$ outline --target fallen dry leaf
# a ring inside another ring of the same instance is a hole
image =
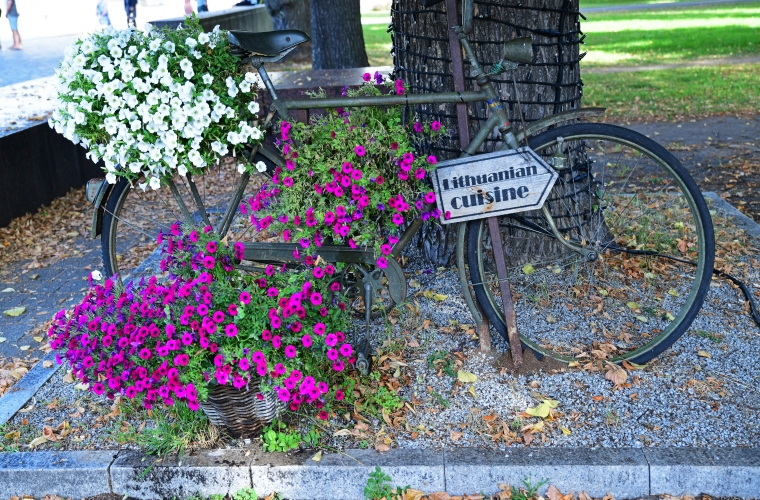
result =
[[[320,449],[311,459],[311,460],[317,462],[321,461],[322,457],[322,452]]]
[[[580,492],[578,495],[578,500],[592,500],[592,499],[589,495],[584,492]]]
[[[16,307],[3,311],[3,315],[4,314],[10,317],[17,317],[24,313],[26,310],[26,308],[22,306],[18,306],[20,307]]]
[[[451,496],[448,493],[444,492],[433,492],[428,495],[428,500],[451,500]]]
[[[42,363],[43,368],[50,368],[54,366],[54,363],[51,361],[47,360]]]
[[[699,350],[696,354],[700,357],[708,358],[712,358],[712,355],[708,352],[703,350]]]
[[[619,386],[627,381],[628,374],[624,369],[617,365],[612,363],[607,363],[608,370],[605,374],[605,379],[611,381],[615,386]]]
[[[382,452],[386,452],[390,451],[390,446],[384,443],[375,443],[375,450],[382,453]]]
[[[459,432],[456,432],[452,430],[450,430],[450,439],[454,442],[456,442],[463,437],[463,433]]]
[[[424,496],[424,492],[414,489],[407,489],[402,495],[402,500],[421,500]]]
[[[550,500],[573,500],[573,494],[572,490],[568,495],[563,495],[554,485],[550,485],[545,495]]]
[[[33,448],[40,445],[41,444],[48,442],[47,438],[43,436],[40,436],[31,441],[28,445],[28,447]]]
[[[559,403],[558,401],[545,399],[537,406],[533,408],[529,408],[525,410],[525,413],[532,416],[543,418],[547,418],[549,415],[551,410],[557,407]]]
[[[457,378],[460,382],[465,383],[473,383],[477,380],[477,376],[475,374],[461,370],[460,369],[457,373]]]

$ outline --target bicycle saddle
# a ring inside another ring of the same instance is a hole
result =
[[[228,33],[228,39],[231,44],[251,54],[266,57],[272,57],[288,51],[297,46],[310,40],[309,36],[302,32],[297,30],[285,30],[266,32],[254,32],[231,30]]]

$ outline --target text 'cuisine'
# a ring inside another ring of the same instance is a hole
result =
[[[480,186],[501,181],[507,181],[537,175],[537,166],[532,166],[516,168],[511,167],[507,170],[474,176],[467,175],[441,180],[444,191],[455,189],[472,188],[476,190],[475,194],[468,194],[453,197],[450,202],[453,209],[467,208],[476,206],[526,198],[530,192],[528,186],[508,187],[501,188],[497,186],[484,190]]]

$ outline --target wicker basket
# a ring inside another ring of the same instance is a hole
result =
[[[276,418],[284,408],[283,404],[278,398],[274,391],[262,393],[263,399],[257,397],[258,392],[251,390],[239,390],[227,385],[222,386],[214,385],[209,390],[207,402],[200,403],[200,406],[211,422],[216,426],[226,430],[232,437],[253,437],[259,435],[263,427]]]

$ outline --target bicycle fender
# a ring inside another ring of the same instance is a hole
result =
[[[96,239],[101,234],[104,211],[104,206],[113,187],[114,186],[107,182],[103,181],[96,193],[92,202],[94,206],[90,235],[92,239]]]
[[[598,107],[591,107],[587,108],[581,108],[567,111],[549,116],[540,120],[533,122],[525,128],[528,137],[533,136],[536,132],[553,125],[567,121],[586,118],[604,116],[606,108]],[[518,141],[522,141],[524,136],[523,131],[518,131],[516,134]]]
[[[272,162],[275,166],[279,166],[284,167],[285,163],[284,159],[276,149],[266,144],[262,143],[258,145],[258,149],[257,153],[262,155],[268,160]],[[272,174],[275,168],[271,168]],[[270,166],[268,164],[268,170],[270,170]]]

